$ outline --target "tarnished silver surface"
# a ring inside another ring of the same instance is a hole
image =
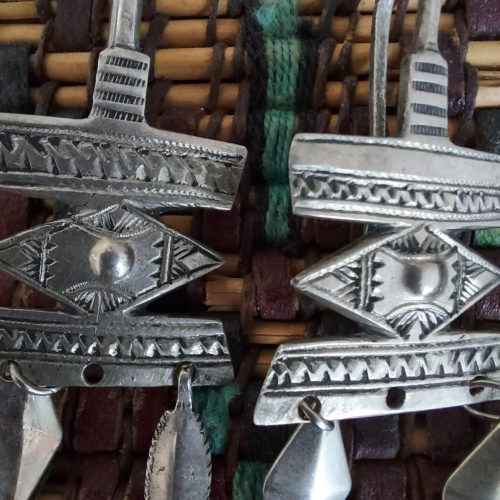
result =
[[[210,451],[205,436],[203,426],[199,418],[192,410],[192,398],[191,385],[194,374],[193,366],[185,365],[180,370],[178,376],[178,390],[177,403],[174,411],[166,412],[161,418],[154,435],[148,458],[145,487],[145,500],[162,500],[166,499],[185,500],[204,500],[209,498],[211,479],[211,460]]]
[[[345,419],[423,410],[468,404],[500,398],[500,393],[490,388],[471,394],[468,382],[483,375],[495,380],[500,380],[500,335],[493,333],[480,333],[449,332],[433,336],[425,342],[395,342],[391,340],[372,340],[364,334],[350,338],[315,340],[285,344],[279,347],[273,359],[256,405],[254,420],[257,425],[272,425],[304,422],[298,411],[298,405],[304,397],[314,395],[321,402],[321,416],[328,420]]]
[[[76,215],[31,229],[0,242],[0,268],[57,300],[64,312],[0,309],[0,360],[14,360],[28,379],[41,386],[78,385],[170,385],[181,362],[191,363],[197,368],[197,384],[225,384],[232,378],[233,372],[221,321],[215,320],[141,316],[148,302],[219,267],[224,262],[220,255],[145,214],[175,207],[207,207],[228,210],[234,201],[246,154],[244,147],[153,129],[144,122],[144,111],[150,58],[137,50],[142,1],[113,0],[108,48],[100,54],[90,117],[84,121],[22,115],[0,114],[0,188],[15,190],[31,196],[57,198],[67,201]]]
[[[58,421],[50,396],[37,396],[27,395],[14,385],[0,381],[0,453],[1,457],[0,478],[0,498],[7,500],[28,500],[32,494],[59,445],[62,439],[62,430]]]
[[[500,424],[497,424],[492,430],[456,470],[448,480],[443,491],[443,500],[468,500],[472,499],[485,500],[500,500]]]
[[[13,384],[6,383],[0,380],[0,461],[0,499],[13,499],[15,493],[22,450],[22,424],[26,395],[22,392]]]
[[[387,99],[386,94],[388,47],[390,29],[394,0],[376,0],[372,24],[370,54],[370,74],[369,127],[371,136],[385,137],[386,133],[386,103]]]
[[[469,307],[500,283],[500,270],[483,258],[437,228],[421,224],[407,228],[392,228],[366,236],[346,249],[326,258],[295,277],[291,283],[303,293],[387,336],[404,340],[420,340],[442,329]]]
[[[222,323],[218,320],[151,316],[102,315],[98,318],[72,315],[53,311],[33,311],[14,309],[0,309],[0,360],[15,359],[25,376],[40,386],[158,386],[175,384],[175,374],[182,363],[189,362],[195,366],[197,373],[195,384],[204,385],[225,385],[233,380],[233,370]]]
[[[30,497],[62,441],[63,433],[50,396],[39,396],[27,395],[22,422],[23,430],[23,444],[15,494],[13,500],[28,500]]]
[[[132,200],[145,209],[159,211],[174,207],[202,207],[230,209],[235,197],[247,150],[241,146],[154,129],[145,123],[144,113],[149,67],[149,57],[137,51],[138,34],[142,1],[114,0],[109,47],[101,52],[98,64],[92,110],[88,119],[79,120],[0,113],[0,188],[14,190],[30,196],[54,198],[63,200],[74,206],[89,206],[100,208],[125,200]]]
[[[0,242],[0,268],[35,287],[82,314],[96,314],[120,310],[128,311],[211,271],[223,264],[222,257],[204,246],[168,227],[130,205],[123,204],[111,206],[101,211],[86,213],[36,227]]]
[[[351,478],[339,425],[337,421],[333,430],[327,431],[321,430],[312,423],[306,423],[299,425],[274,463],[266,478],[263,490],[264,500],[345,500],[351,489]]]
[[[290,152],[290,182],[294,212],[300,215],[400,225],[410,224],[414,221],[438,222],[447,227],[470,228],[489,225],[500,220],[500,156],[455,146],[447,138],[447,64],[437,49],[437,37],[441,0],[427,0],[419,3],[414,52],[402,61],[398,110],[400,138],[367,137],[315,134],[297,134],[293,140]],[[372,101],[372,132],[385,136],[385,122],[380,116],[382,110]],[[378,88],[384,68],[372,68],[372,100],[380,98]],[[378,10],[385,9],[385,17],[379,12],[381,20],[390,15],[388,1],[379,3]],[[375,40],[385,40],[386,33],[379,33]],[[380,22],[378,26],[388,28],[387,22]]]

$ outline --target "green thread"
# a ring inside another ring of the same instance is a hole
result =
[[[226,443],[227,435],[229,424],[229,414],[228,405],[237,393],[237,388],[233,385],[222,387],[195,387],[193,390],[193,407],[195,412],[199,414],[203,423],[207,440],[212,454],[219,454],[223,453]]]
[[[296,130],[295,97],[299,68],[301,45],[297,35],[299,21],[297,16],[295,0],[262,0],[260,7],[254,11],[255,19],[262,29],[268,70],[266,97],[266,110],[264,121],[265,144],[262,156],[262,167],[263,177],[269,185],[269,197],[265,228],[266,237],[271,242],[277,244],[284,242],[289,235],[290,193],[288,187],[288,155],[292,139]]]
[[[289,223],[288,225],[290,210],[290,194],[288,184],[284,185],[273,185],[269,186],[268,195],[268,208],[266,213],[265,228],[266,235],[269,241],[276,242],[285,241],[288,236],[289,230]]]
[[[235,475],[233,479],[233,500],[263,500],[263,486],[265,478],[272,464],[264,462],[239,462]]]
[[[500,247],[500,228],[489,228],[487,229],[480,229],[475,231],[474,236],[474,246],[478,248],[495,248]]]

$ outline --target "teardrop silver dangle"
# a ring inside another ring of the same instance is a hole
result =
[[[298,426],[274,463],[267,476],[263,488],[264,500],[345,500],[351,489],[351,477],[341,434],[339,421],[329,422],[323,419],[318,411],[318,404],[315,408],[305,400],[298,404],[304,415],[309,421]]]
[[[167,411],[159,421],[151,446],[148,459],[145,486],[145,500],[162,500],[166,499],[185,500],[204,500],[208,498],[210,492],[211,478],[211,458],[202,423],[197,414],[192,411],[192,383],[195,376],[193,365],[187,364],[181,367],[178,374],[178,391],[176,407],[173,411]]]

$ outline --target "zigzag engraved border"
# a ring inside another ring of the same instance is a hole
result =
[[[350,341],[324,341],[284,345],[279,348],[273,360],[264,384],[263,392],[270,391],[275,395],[302,392],[311,393],[311,389],[318,394],[325,392],[333,394],[337,391],[368,391],[392,385],[402,386],[437,385],[445,385],[449,382],[455,384],[457,379],[470,379],[477,376],[500,371],[500,335],[491,334],[477,335],[472,334],[458,338],[422,344],[407,344],[385,341],[376,342]]]
[[[410,179],[406,182],[385,180],[365,176],[360,183],[356,177],[350,177],[340,174],[327,174],[315,171],[296,173],[292,171],[292,195],[297,209],[308,207],[315,210],[337,210],[343,212],[372,212],[384,214],[390,209],[394,214],[398,212],[411,214],[416,218],[435,220],[469,220],[489,218],[495,219],[500,217],[500,190],[487,189],[479,187],[455,188],[448,186],[437,186],[433,183],[419,185]],[[314,190],[308,186],[316,186]]]

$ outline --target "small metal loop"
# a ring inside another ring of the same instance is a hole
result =
[[[178,388],[177,397],[176,408],[192,409],[192,384],[196,376],[195,367],[191,364],[185,364],[180,367],[178,374],[178,378],[177,382]]]
[[[484,389],[485,388],[500,390],[500,381],[495,380],[487,378],[478,378],[471,381],[469,385],[471,389],[478,388]],[[464,405],[464,409],[474,416],[494,421],[500,421],[500,415],[497,415],[477,409],[469,405]]]
[[[500,390],[500,381],[495,380],[486,378],[477,378],[473,380],[469,384],[471,388],[490,388]]]
[[[329,431],[334,430],[335,426],[334,422],[327,420],[318,413],[319,409],[320,408],[313,408],[310,404],[308,400],[310,398],[306,398],[299,403],[299,410],[303,413],[303,417],[309,420],[313,424],[320,429],[324,431]],[[314,405],[317,407],[318,404]]]
[[[497,415],[474,408],[470,405],[463,405],[464,409],[474,416],[482,418],[493,421],[500,421],[500,415]]]
[[[40,387],[33,383],[23,375],[19,365],[13,361],[7,361],[8,372],[8,376],[5,372],[1,374],[2,379],[9,382],[13,382],[16,386],[23,390],[28,394],[40,396],[45,396],[54,394],[60,390],[60,387]]]

